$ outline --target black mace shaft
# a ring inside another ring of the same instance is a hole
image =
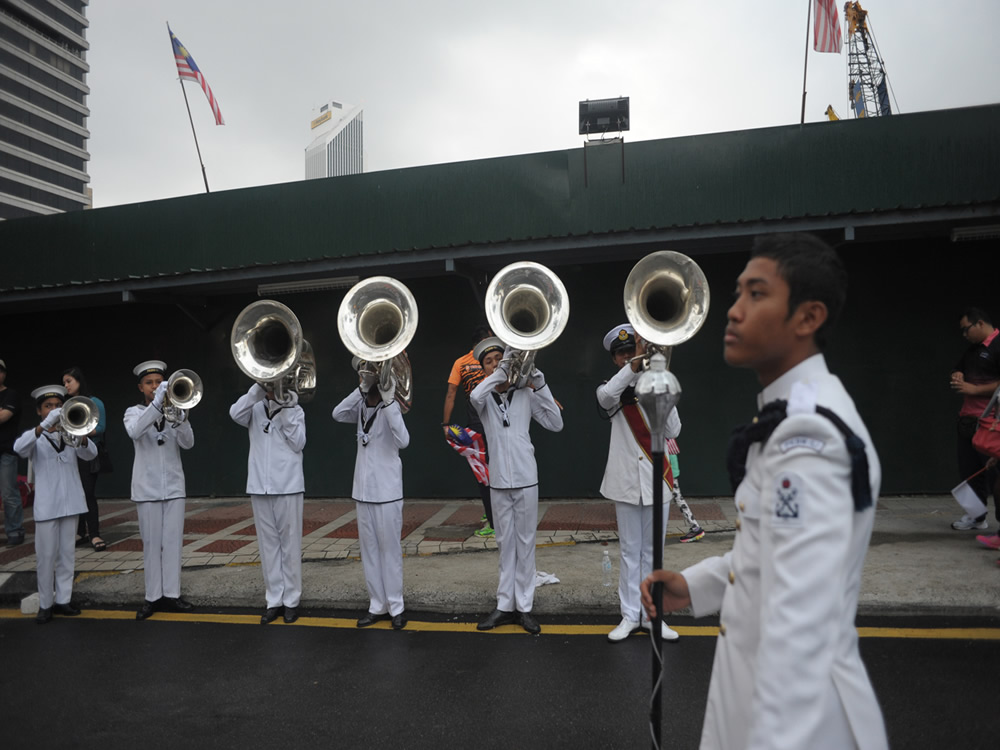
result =
[[[652,663],[652,692],[650,710],[650,720],[653,750],[661,750],[661,695],[663,668],[662,616],[663,585],[660,581],[653,585],[653,600],[656,604],[656,618],[651,624],[651,640],[653,652]],[[662,448],[663,442],[662,437],[658,442],[662,450],[652,452],[653,492],[653,552],[652,567],[654,571],[663,568],[663,538],[664,518],[663,495],[664,455]]]

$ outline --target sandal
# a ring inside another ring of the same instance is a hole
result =
[[[107,544],[99,537],[90,541],[94,550],[98,552],[107,550]]]

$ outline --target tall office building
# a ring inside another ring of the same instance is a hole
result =
[[[310,179],[357,174],[364,172],[363,137],[363,112],[362,107],[335,101],[331,101],[314,109],[310,125],[313,139],[305,151],[305,178]]]
[[[90,0],[0,0],[0,220],[56,213],[90,207],[87,141],[89,137],[86,77],[89,69],[86,59],[88,44],[85,37],[88,24],[85,13]]]

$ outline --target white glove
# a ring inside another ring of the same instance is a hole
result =
[[[61,415],[61,407],[57,407],[49,412],[47,416],[42,421],[40,426],[44,430],[49,430],[59,424]]]
[[[396,387],[395,376],[390,376],[388,388],[384,390],[379,385],[379,390],[383,403],[387,406],[391,404],[394,399]]]
[[[292,391],[288,391],[283,394],[285,398],[279,403],[284,407],[289,408],[297,405],[299,400],[298,392]]]
[[[254,402],[262,400],[266,398],[267,390],[265,386],[256,382],[251,385],[247,393],[247,394]]]
[[[512,364],[512,360],[517,351],[508,346],[504,350],[500,363],[498,365],[497,369],[502,371],[507,377],[509,380]]]
[[[167,381],[163,381],[157,388],[152,401],[152,405],[158,409],[162,409],[163,404],[165,399],[168,385]]]
[[[544,373],[536,368],[529,378],[527,383],[536,391],[544,387],[545,383]]]

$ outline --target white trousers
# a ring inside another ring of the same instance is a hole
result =
[[[302,581],[301,573],[303,514],[303,493],[281,495],[251,495],[251,499],[265,586],[267,607],[298,607],[301,595]]]
[[[535,562],[535,552],[538,517],[538,485],[530,487],[511,490],[491,488],[491,501],[495,526],[495,535],[499,552],[499,582],[497,592],[497,609],[507,612],[516,610],[525,613],[532,611],[536,577]]]
[[[620,610],[622,617],[639,623],[642,612],[640,598],[640,584],[652,571],[653,543],[653,505],[643,506],[620,502],[615,502],[620,550],[619,575],[619,588]],[[665,504],[663,508],[664,516],[663,527],[659,536],[662,544],[665,537],[666,523],[669,506]]]
[[[35,546],[37,565],[37,580],[40,609],[50,609],[54,603],[69,604],[71,600],[75,561],[75,535],[79,516],[73,515],[45,521],[37,521],[35,527]]]
[[[136,502],[143,551],[145,589],[145,600],[155,602],[163,597],[176,598],[180,597],[181,558],[185,512],[185,497],[159,501]]]
[[[403,591],[403,575],[401,539],[403,500],[386,503],[368,503],[356,502],[356,507],[363,568],[370,599],[369,612],[376,615],[389,614],[393,616],[404,612]]]

